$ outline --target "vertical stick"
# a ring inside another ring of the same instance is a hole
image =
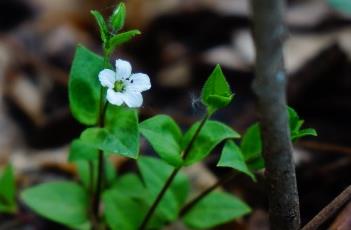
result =
[[[256,77],[252,86],[257,97],[261,123],[263,142],[263,151],[266,167],[266,178],[269,200],[269,208],[271,229],[276,230],[294,230],[299,229],[300,221],[298,194],[295,171],[292,155],[292,148],[288,124],[288,120],[286,100],[286,77],[284,69],[283,50],[283,42],[286,35],[286,29],[283,22],[283,16],[285,0],[251,0],[253,13],[253,32],[257,54],[256,59]]]

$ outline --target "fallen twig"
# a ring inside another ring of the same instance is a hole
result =
[[[300,230],[315,230],[327,220],[337,211],[347,202],[351,199],[351,185],[350,185],[340,194],[331,202],[325,207],[309,222]]]

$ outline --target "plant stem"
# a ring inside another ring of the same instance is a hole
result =
[[[150,208],[149,209],[139,229],[142,230],[144,230],[147,226],[148,223],[155,211],[158,205],[161,201],[167,190],[170,186],[174,179],[180,169],[181,168],[175,168],[167,180],[159,194],[157,196],[154,202]]]
[[[234,177],[238,175],[238,172],[236,171],[232,171],[232,172],[219,180],[214,184],[210,187],[208,188],[192,200],[181,209],[179,216],[182,217],[186,214],[200,201],[217,188],[227,183],[233,179]]]
[[[103,182],[105,167],[104,154],[102,150],[98,150],[98,162],[97,179],[95,193],[93,199],[92,205],[93,217],[93,227],[94,229],[98,229],[99,217],[99,209],[103,184]],[[97,126],[101,128],[105,125],[104,124],[105,115],[108,105],[107,101],[104,100],[104,92],[103,87],[101,87],[100,92],[100,100],[99,115],[97,123]],[[109,59],[109,55],[106,50],[105,48],[104,51],[104,59],[103,64],[105,68],[108,67]]]
[[[104,173],[105,169],[104,154],[102,150],[99,150],[98,153],[98,163],[97,178],[95,195],[93,201],[93,211],[95,219],[98,220],[99,218],[99,206],[101,198],[101,194],[103,185],[103,181]],[[102,107],[99,120],[99,127],[103,127],[104,125],[104,119],[108,104],[106,101]]]
[[[185,149],[182,154],[182,159],[185,160],[188,156],[193,145],[201,130],[205,124],[209,117],[210,116],[209,113],[206,113],[199,126],[195,132],[192,138],[189,143]]]
[[[172,183],[174,179],[180,170],[182,168],[181,167],[175,168],[168,178],[155,200],[149,209],[143,220],[141,226],[140,224],[139,230],[143,230],[146,229],[147,225],[155,211],[157,207],[161,201],[163,197]],[[204,125],[210,116],[207,112],[200,124],[196,130],[192,138],[184,150],[181,155],[183,160],[185,160],[190,152],[191,149],[195,141]]]
[[[299,201],[294,163],[292,156],[292,146],[288,124],[288,119],[286,99],[286,75],[284,69],[283,44],[287,34],[287,30],[284,24],[284,10],[286,1],[282,0],[251,0],[253,16],[253,33],[256,49],[256,59],[255,78],[253,82],[252,87],[257,98],[258,109],[260,117],[262,138],[263,140],[263,155],[266,167],[265,176],[268,193],[270,226],[272,230],[299,230],[300,220]]]

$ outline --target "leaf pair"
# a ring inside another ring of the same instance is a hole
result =
[[[101,13],[95,10],[91,11],[91,13],[94,17],[96,21],[99,28],[100,35],[104,46],[105,51],[110,54],[120,45],[128,41],[135,36],[142,33],[138,30],[131,30],[126,32],[115,34],[118,32],[124,27],[126,15],[126,8],[124,3],[120,3],[115,9],[107,24]]]
[[[239,147],[234,143],[227,143],[225,147],[222,152],[221,159],[218,166],[226,166],[234,168],[250,176],[250,174],[244,168],[244,172],[242,166],[237,165],[239,157],[241,160],[241,153],[247,165],[250,170],[259,170],[264,168],[264,160],[262,156],[262,139],[261,134],[260,127],[259,123],[255,123],[249,127],[244,134]],[[296,111],[289,107],[288,106],[288,111],[289,125],[291,140],[295,141],[300,138],[307,136],[316,136],[317,134],[314,129],[301,129],[304,121],[300,119]]]
[[[133,174],[127,174],[117,179],[114,185],[103,194],[103,200],[105,207],[105,216],[108,224],[111,229],[116,229],[133,230],[138,229],[145,215],[163,186],[173,168],[167,164],[153,157],[140,157],[138,161],[138,166],[142,179]],[[151,220],[149,227],[158,229],[167,223],[175,220],[181,207],[184,203],[189,191],[189,180],[182,174],[178,174],[158,207],[155,214]]]
[[[317,134],[316,130],[311,128],[305,129],[301,129],[302,126],[304,122],[304,120],[301,120],[298,115],[296,111],[290,107],[288,107],[289,123],[290,133],[292,141],[294,141],[305,136],[317,136]]]
[[[144,186],[138,177],[132,174],[128,174],[119,178],[114,186],[104,194],[105,216],[109,227],[113,230],[117,229],[132,230],[138,229],[147,211],[171,173],[174,168],[159,159],[151,157],[141,157],[138,162],[138,166],[141,174]],[[223,192],[214,192],[204,198],[182,217],[182,221],[190,228],[208,229],[227,222],[244,215],[250,212],[250,208],[243,202],[234,196]],[[190,188],[190,184],[188,178],[183,174],[178,174],[157,209],[155,214],[148,225],[148,229],[161,229],[165,224],[177,220],[179,211],[187,199]]]
[[[182,153],[191,140],[195,132],[199,125],[199,123],[195,123],[183,136],[179,127],[171,117],[164,115],[157,115],[140,123],[140,132],[148,141],[159,156],[169,164],[175,167],[179,167],[185,165],[190,165],[200,161],[206,157],[219,143],[226,139],[233,138],[240,138],[239,134],[229,127],[217,121],[207,121],[192,146],[186,159],[182,159]]]
[[[205,83],[202,90],[201,97],[203,104],[206,105],[209,114],[213,113],[217,110],[221,108],[225,107],[232,101],[234,94],[232,93],[229,85],[225,78],[220,66],[218,65],[217,65]]]

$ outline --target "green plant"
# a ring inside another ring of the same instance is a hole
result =
[[[72,143],[68,160],[76,164],[80,178],[80,183],[63,181],[37,185],[22,192],[21,196],[27,205],[40,215],[74,229],[120,229],[124,230],[147,229],[160,229],[166,225],[180,219],[190,228],[210,228],[242,216],[250,212],[250,207],[236,196],[225,192],[212,191],[222,183],[216,184],[195,199],[189,201],[190,185],[188,177],[182,172],[183,168],[199,162],[209,155],[216,146],[225,141],[218,166],[232,168],[235,173],[243,173],[255,180],[255,171],[264,168],[264,163],[261,155],[262,149],[258,123],[248,129],[239,145],[240,134],[225,124],[211,119],[212,115],[218,110],[228,105],[233,99],[233,94],[219,65],[211,73],[202,90],[201,99],[207,109],[203,118],[194,124],[184,133],[171,117],[164,115],[157,115],[139,123],[137,108],[142,105],[142,92],[151,88],[149,77],[145,74],[132,74],[129,62],[118,59],[115,68],[111,68],[110,56],[118,46],[140,33],[137,29],[120,33],[124,23],[126,12],[123,2],[117,7],[107,23],[98,11],[92,11],[99,27],[104,55],[100,56],[81,45],[78,46],[71,68],[69,87],[70,108],[74,117],[81,123],[88,126]],[[133,173],[117,176],[109,160],[109,154],[116,154],[137,160],[139,174]],[[289,109],[293,139],[316,133],[312,130],[300,130],[302,123],[292,109]],[[139,155],[139,139],[140,134],[148,141],[159,158]]]
[[[14,172],[13,168],[9,163],[3,170],[1,175],[0,173],[0,213],[8,213],[12,214],[16,212],[17,211],[16,194],[16,190]]]

